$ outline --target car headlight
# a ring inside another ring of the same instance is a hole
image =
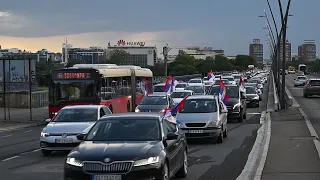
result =
[[[49,133],[41,132],[41,137],[49,137],[51,135]]]
[[[233,108],[234,109],[239,108],[241,104],[239,103],[238,103],[234,105]]]
[[[255,100],[258,100],[259,98],[259,96],[256,96],[251,99]]]
[[[70,165],[79,167],[83,167],[83,163],[80,161],[74,158],[69,158],[71,157],[67,158],[66,163]]]
[[[149,165],[154,164],[159,162],[160,159],[157,155],[156,157],[152,157],[145,159],[138,160],[134,162],[134,167]]]
[[[140,112],[140,111],[137,106],[135,109],[135,112]]]
[[[220,128],[220,126],[218,126],[216,121],[211,121],[208,123],[208,127],[215,127]]]

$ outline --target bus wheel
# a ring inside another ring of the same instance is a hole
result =
[[[127,112],[131,112],[130,102],[128,100],[127,105]]]
[[[112,113],[113,113],[113,108],[110,104],[109,108]]]

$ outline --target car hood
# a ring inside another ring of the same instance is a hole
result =
[[[168,107],[168,105],[138,105],[137,109],[138,108],[140,112],[151,112],[149,111],[154,112],[159,112]]]
[[[69,154],[69,157],[73,157],[79,160],[94,161],[102,161],[106,158],[110,158],[112,162],[113,161],[118,161],[135,160],[142,159],[158,155],[163,148],[161,141],[147,141],[125,142],[121,141],[115,142],[102,142],[84,141],[76,148]]]
[[[73,133],[75,134],[79,133],[79,134],[83,132],[84,130],[96,122],[50,122],[43,130],[43,132],[50,133],[58,133],[56,134],[63,133],[68,133],[72,134]]]
[[[178,113],[176,117],[177,121],[181,122],[182,123],[206,123],[210,120],[217,120],[217,113],[215,112],[213,113]]]
[[[229,98],[226,104],[228,106],[233,106],[238,103],[239,103],[239,98]]]
[[[254,98],[255,97],[260,97],[256,94],[246,94],[248,100],[250,100]]]

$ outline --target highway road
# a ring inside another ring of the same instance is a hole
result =
[[[217,180],[228,179],[236,179],[243,169],[245,165],[249,154],[255,141],[257,131],[260,126],[260,113],[266,109],[268,88],[264,88],[264,96],[259,108],[248,108],[247,113],[247,120],[242,123],[238,123],[232,122],[228,124],[229,135],[222,144],[209,144],[205,141],[190,142],[189,147],[189,155],[188,162],[189,168],[188,177],[184,180],[204,180],[213,179]],[[63,164],[65,160],[66,153],[55,153],[49,157],[43,157],[39,149],[39,137],[42,127],[37,126],[14,131],[0,132],[0,169],[1,179],[20,180],[63,180]]]
[[[308,118],[311,122],[314,128],[318,135],[320,135],[320,118],[319,120],[320,114],[320,97],[314,97],[316,96],[305,98],[303,96],[303,87],[294,87],[294,79],[296,76],[297,75],[289,74],[291,75],[286,75],[286,85],[292,95],[300,106],[303,111],[304,111]],[[307,75],[308,78],[320,78],[313,75]]]

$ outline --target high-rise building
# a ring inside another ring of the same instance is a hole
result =
[[[305,39],[304,44],[303,44],[298,47],[298,54],[299,60],[301,60],[307,62],[311,61],[315,61],[317,57],[316,54],[316,45],[314,40],[306,40]]]
[[[263,46],[260,42],[260,39],[253,39],[253,43],[249,45],[249,55],[255,59],[258,63],[263,63]]]
[[[292,61],[291,47],[291,43],[287,40],[286,41],[286,51],[285,49],[286,53],[285,51],[286,55],[286,61]],[[283,53],[283,44],[281,39],[280,46],[280,59],[282,59]]]

